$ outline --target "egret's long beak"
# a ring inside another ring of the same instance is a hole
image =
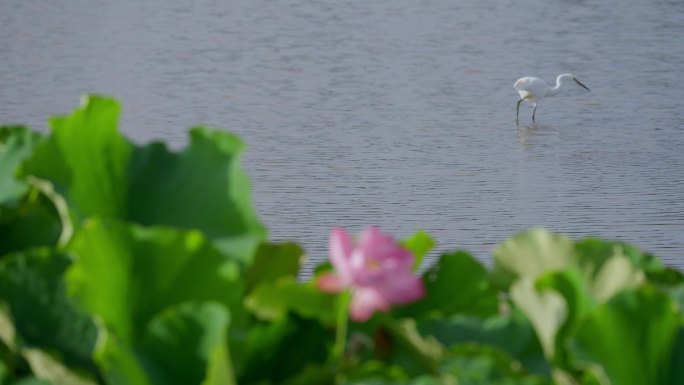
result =
[[[574,81],[582,87],[588,91],[591,92],[590,89],[580,82],[578,79],[574,78],[573,79]]]

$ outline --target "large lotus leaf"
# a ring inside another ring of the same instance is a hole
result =
[[[640,250],[635,246],[614,241],[609,241],[596,238],[587,238],[577,242],[575,248],[577,255],[578,264],[593,266],[593,271],[598,271],[602,265],[614,256],[616,252],[626,257],[632,264],[640,269],[645,270],[659,269],[664,266],[659,260],[651,256],[642,254]]]
[[[555,348],[556,334],[566,320],[567,314],[567,306],[562,296],[558,293],[554,291],[537,292],[531,279],[524,279],[519,281],[511,287],[511,296],[516,304],[530,319],[535,328],[538,337],[544,351],[545,356],[550,359],[554,356]]]
[[[281,277],[289,277],[293,278],[297,276],[300,264],[305,254],[299,245],[292,243],[275,244],[269,243],[262,243],[258,248],[253,261],[249,267],[243,274],[243,278],[247,286],[247,290],[251,290],[260,283],[265,282],[272,282]]]
[[[17,341],[12,342],[4,341],[12,345],[16,343],[15,348],[20,350],[24,348],[41,348],[58,352],[66,365],[94,371],[95,367],[91,359],[91,355],[95,345],[97,330],[90,317],[82,312],[66,295],[62,276],[69,263],[68,259],[47,249],[34,249],[24,253],[10,254],[0,262],[0,300],[5,303],[12,319]]]
[[[2,126],[0,129],[0,204],[14,201],[24,195],[28,189],[27,185],[15,177],[18,166],[31,154],[35,145],[42,139],[41,135],[23,126]]]
[[[556,330],[554,340],[554,354],[546,357],[553,358],[554,364],[562,369],[569,366],[566,347],[567,339],[577,326],[596,305],[596,301],[588,290],[585,277],[576,269],[569,269],[565,271],[548,273],[540,277],[535,284],[535,291],[543,293],[555,292],[561,295],[565,304],[565,318]],[[535,310],[526,307],[527,316],[531,319],[537,330],[545,330],[548,324],[544,325],[539,322],[540,315],[531,313]],[[520,298],[513,296],[514,301],[517,305],[521,305]]]
[[[225,306],[215,302],[206,302],[198,304],[187,303],[174,307],[168,308],[154,317],[148,325],[145,332],[136,344],[136,352],[153,384],[204,385],[225,385],[234,384],[234,378],[228,350],[228,335],[229,313]]]
[[[149,376],[145,371],[135,352],[132,342],[128,341],[124,341],[118,336],[112,333],[101,324],[98,345],[94,356],[96,361],[99,365],[103,376],[106,380],[106,385],[153,385]]]
[[[546,357],[562,368],[567,368],[569,364],[565,347],[568,336],[592,309],[599,303],[604,302],[621,291],[641,285],[644,281],[644,274],[633,265],[617,244],[611,250],[594,261],[585,255],[577,265],[561,271],[551,270],[533,280],[532,278],[521,278],[511,288],[511,296],[513,303],[523,311],[532,322],[543,346]]]
[[[526,372],[519,362],[506,352],[496,347],[462,344],[450,348],[441,368],[441,372],[451,374],[456,378],[459,385],[551,385],[550,378],[534,375]],[[445,382],[435,382],[435,384],[442,384]]]
[[[645,274],[631,263],[627,257],[622,254],[620,247],[616,247],[614,254],[603,262],[599,268],[588,274],[588,284],[590,292],[597,301],[604,302],[611,298],[614,295],[623,290],[640,286],[645,280]],[[588,264],[585,263],[582,267],[586,270]]]
[[[679,285],[684,284],[684,274],[680,271],[673,267],[664,266],[661,268],[657,268],[645,271],[648,281],[658,285],[669,286],[675,286]]]
[[[600,365],[612,384],[629,385],[671,385],[675,369],[681,371],[681,362],[672,362],[672,356],[680,327],[680,319],[672,299],[655,288],[647,286],[638,289],[625,291],[615,296],[607,303],[600,306],[581,323],[568,345],[578,363]]]
[[[76,258],[66,275],[71,291],[89,311],[100,316],[108,328],[125,343],[129,343],[134,335],[144,329],[153,316],[168,307],[188,301],[202,301],[213,300],[229,306],[236,306],[243,290],[237,280],[237,269],[235,263],[225,259],[199,231],[182,231],[166,228],[147,228],[132,224],[111,221],[91,220],[85,222],[69,248]]]
[[[247,339],[243,350],[239,352],[239,357],[235,357],[234,361],[242,361],[239,368],[235,365],[239,384],[280,384],[302,375],[307,368],[322,366],[328,358],[328,353],[332,338],[330,331],[318,322],[314,320],[301,318],[296,315],[268,323],[256,323],[247,330]]]
[[[225,250],[238,257],[245,258],[245,254],[251,254],[259,241],[265,239],[267,233],[254,214],[251,204],[248,178],[240,168],[239,158],[245,146],[239,138],[226,132],[212,131],[201,126],[190,130],[190,143],[183,153],[178,154],[169,152],[163,144],[154,144],[136,149],[131,164],[129,176],[131,184],[128,196],[128,219],[145,225],[169,225],[181,228],[198,228],[210,238],[219,240]]]
[[[533,279],[545,273],[552,271],[560,271],[575,264],[574,245],[572,241],[560,235],[553,234],[543,229],[536,229],[513,236],[494,250],[494,267],[492,273],[493,282],[502,289],[507,289],[517,278],[529,278]]]
[[[509,315],[499,315],[487,318],[482,318],[470,316],[459,316],[448,318],[436,318],[418,322],[418,329],[422,335],[433,336],[444,345],[448,347],[457,344],[495,345],[512,355],[530,372],[549,376],[550,371],[545,359],[533,327],[529,320],[518,311],[514,311]]]
[[[157,385],[176,384],[229,385],[235,383],[228,350],[227,331],[229,320],[229,311],[221,304],[209,301],[201,303],[186,303],[170,307],[159,313],[150,321],[145,330],[140,332],[132,343],[126,343],[103,328],[95,358],[100,365],[107,383],[111,385]]]
[[[288,336],[296,332],[296,323],[289,319],[284,318],[273,322],[255,323],[247,330],[244,343],[239,350],[241,352],[234,357],[234,365],[240,382],[252,383],[265,376],[262,369],[272,363],[273,354],[281,345],[283,340],[286,340]]]
[[[255,288],[245,300],[245,305],[259,318],[263,320],[275,320],[283,318],[290,312],[295,313],[305,318],[319,319],[322,323],[331,325],[335,323],[336,316],[335,311],[337,304],[337,298],[322,292],[311,285],[296,282],[295,278],[286,276],[270,282],[264,282]]]
[[[397,314],[403,316],[417,317],[437,314],[447,316],[456,314],[487,315],[495,314],[498,310],[498,297],[496,292],[490,285],[486,269],[468,253],[460,251],[441,256],[435,265],[423,274],[423,279],[426,289],[426,296],[419,301],[397,310]]]
[[[20,164],[31,155],[34,147],[42,138],[39,134],[21,126],[0,127],[0,255],[15,251],[20,251],[28,247],[54,245],[59,237],[60,229],[60,221],[51,203],[36,191],[28,195],[30,185],[24,180],[18,179],[15,175]]]
[[[656,284],[669,286],[684,282],[684,277],[681,272],[666,266],[657,258],[651,255],[642,253],[639,248],[635,246],[618,242],[590,238],[578,242],[575,247],[579,263],[587,274],[593,280],[595,275],[599,274],[606,263],[613,262],[615,256],[619,256],[628,261],[634,276],[634,282],[646,279]],[[640,274],[644,276],[640,278],[635,276]]]
[[[565,355],[562,348],[566,331],[593,307],[593,300],[587,293],[583,276],[574,269],[561,272],[551,272],[542,276],[536,281],[531,278],[520,279],[513,284],[510,293],[513,304],[525,314],[532,324],[543,349],[544,354],[548,360],[563,363]]]
[[[28,194],[11,206],[0,206],[0,256],[13,252],[19,252],[31,247],[50,246],[56,246],[62,232],[62,224],[60,217],[51,200],[37,190],[35,194]]]
[[[400,368],[383,366],[372,361],[362,364],[345,374],[341,383],[347,385],[357,384],[380,385],[387,385],[401,383],[412,385],[450,385],[454,384],[479,385],[550,385],[551,381],[546,377],[529,374],[520,366],[519,362],[502,350],[491,347],[467,344],[453,346],[446,354],[434,371],[425,371],[415,375],[409,380]],[[369,364],[375,365],[363,368]]]
[[[120,110],[119,104],[114,100],[97,97],[91,97],[83,99],[83,104],[68,116],[55,117],[50,120],[52,135],[36,147],[34,154],[23,166],[23,173],[52,181],[58,192],[65,196],[74,215],[78,219],[88,216],[96,215],[122,218],[126,216],[128,186],[127,169],[134,147],[117,132],[117,123]]]
[[[23,174],[49,180],[67,201],[71,214],[77,222],[92,216],[130,220],[147,226],[158,225],[200,230],[236,257],[248,258],[258,241],[265,238],[265,230],[257,220],[250,203],[248,179],[239,167],[239,157],[245,146],[238,138],[227,133],[198,128],[191,130],[190,145],[181,153],[170,152],[164,145],[157,143],[140,148],[134,146],[117,131],[117,121],[120,111],[119,104],[115,100],[99,97],[89,97],[71,115],[51,119],[52,135],[37,147],[32,157],[23,164]]]
[[[445,346],[433,336],[429,335],[422,335],[418,330],[416,321],[412,319],[395,319],[390,317],[383,319],[381,333],[376,335],[375,347],[375,351],[380,357],[385,356],[390,357],[393,363],[400,366],[405,369],[407,373],[414,376],[423,373],[436,373],[443,358],[445,353]],[[384,338],[377,338],[385,333],[389,342],[382,342]]]

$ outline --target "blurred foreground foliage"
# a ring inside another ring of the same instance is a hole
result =
[[[46,136],[21,126],[0,127],[0,385],[85,384],[145,385],[292,384],[457,384],[464,385],[543,384],[684,385],[684,277],[632,245],[598,239],[573,240],[538,229],[514,236],[495,249],[493,267],[489,270],[464,250],[444,253],[421,275],[428,293],[420,301],[373,316],[368,322],[350,324],[346,352],[340,359],[332,359],[339,296],[322,293],[312,283],[296,279],[304,254],[299,245],[270,242],[251,205],[248,179],[238,164],[245,144],[235,135],[202,127],[191,128],[189,145],[181,152],[172,152],[162,143],[137,146],[118,133],[119,104],[112,99],[90,96],[70,115],[50,119],[51,132]],[[416,269],[435,242],[422,231],[401,243],[416,255]]]

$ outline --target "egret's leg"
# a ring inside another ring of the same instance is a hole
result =
[[[535,115],[537,107],[537,106],[536,102],[533,110],[532,120],[534,123],[535,119]]]
[[[520,121],[519,120],[519,109],[521,102],[525,99],[521,99],[517,102],[516,117],[516,122]]]

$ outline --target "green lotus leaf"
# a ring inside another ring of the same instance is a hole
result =
[[[681,370],[681,362],[673,362],[672,357],[673,350],[680,349],[677,345],[682,343],[682,339],[677,337],[681,327],[681,321],[672,299],[657,289],[649,286],[645,286],[638,289],[628,290],[616,295],[608,302],[600,306],[581,323],[568,345],[578,363],[592,364],[600,366],[612,384],[631,385],[643,385],[674,384],[673,378],[682,379]],[[678,377],[674,377],[678,370]]]
[[[128,204],[126,219],[145,225],[160,225],[200,230],[210,239],[214,240],[221,249],[233,257],[249,262],[258,244],[266,238],[266,232],[253,211],[250,198],[249,180],[240,167],[239,158],[245,146],[238,137],[225,132],[213,131],[204,127],[196,127],[190,130],[190,143],[184,151],[178,154],[170,152],[163,144],[155,143],[135,150],[129,169],[130,187],[127,198]]]
[[[41,135],[23,126],[2,126],[0,129],[0,204],[6,203],[10,203],[17,200],[27,192],[28,186],[22,181],[16,178],[17,169],[22,162],[31,155],[35,145],[42,139]]]
[[[537,338],[533,327],[529,320],[519,311],[514,311],[509,315],[498,315],[486,318],[460,315],[448,318],[437,318],[420,321],[417,325],[421,334],[434,337],[447,347],[457,344],[467,344],[496,346],[504,350],[514,357],[530,372],[548,376],[550,372],[549,366],[544,359],[540,344]]]
[[[125,343],[129,343],[139,331],[144,330],[151,319],[165,308],[189,301],[216,301],[236,310],[243,289],[238,281],[236,263],[228,260],[198,231],[183,231],[167,228],[147,228],[138,225],[106,220],[92,220],[85,222],[69,249],[76,257],[66,276],[70,291],[89,311],[101,317],[107,328]]]
[[[247,290],[251,290],[261,282],[272,282],[277,279],[283,277],[289,277],[293,278],[297,276],[300,264],[304,256],[304,252],[299,245],[291,243],[276,244],[270,243],[262,243],[258,248],[253,261],[249,267],[243,274],[243,278],[247,286]]]
[[[256,287],[245,300],[245,305],[259,318],[263,320],[274,320],[281,319],[291,312],[298,314],[302,317],[318,319],[325,324],[334,324],[336,317],[335,311],[337,304],[337,298],[322,292],[313,286],[296,282],[295,277],[283,277],[274,281],[263,283]]]
[[[226,307],[216,302],[205,302],[200,304],[188,303],[168,308],[154,317],[149,323],[145,332],[136,343],[136,351],[154,384],[180,384],[223,385],[235,384],[233,371],[228,350],[228,335],[229,313]]]
[[[583,318],[587,314],[595,307],[595,301],[588,291],[585,277],[576,269],[569,269],[561,272],[550,272],[540,276],[535,282],[530,278],[520,279],[513,284],[510,293],[512,303],[525,314],[533,326],[543,349],[544,355],[549,362],[561,368],[568,366],[565,346],[569,334]]]
[[[486,269],[468,253],[461,251],[442,255],[435,265],[423,274],[423,279],[426,289],[426,296],[418,302],[396,310],[396,314],[405,317],[433,316],[437,315],[448,316],[456,314],[485,315],[495,314],[498,310],[498,297],[496,292],[490,285]]]
[[[67,366],[79,368],[97,373],[96,369],[91,357],[96,342],[97,330],[89,315],[85,314],[66,294],[64,282],[61,277],[69,265],[69,259],[46,248],[11,254],[0,260],[0,300],[5,303],[8,314],[15,334],[14,341],[5,341],[6,346],[14,346],[15,352],[20,352],[26,347],[46,349],[60,352],[61,358]]]
[[[229,312],[225,306],[216,302],[208,301],[199,303],[189,302],[170,307],[159,313],[148,323],[146,329],[138,333],[134,341],[129,344],[104,329],[96,356],[98,362],[102,368],[107,384],[114,385],[175,385],[191,384],[202,385],[230,385],[235,383],[228,347],[227,335],[229,322]]]
[[[505,351],[497,347],[468,344],[461,344],[450,347],[441,369],[444,374],[448,373],[454,376],[457,384],[461,385],[552,385],[549,378],[528,373],[516,359]],[[445,382],[436,382],[441,385]]]
[[[185,229],[198,229],[230,255],[248,262],[257,244],[266,238],[266,231],[259,222],[251,206],[248,179],[240,169],[239,158],[244,148],[243,142],[234,135],[201,127],[190,129],[190,144],[183,152],[175,153],[168,150],[163,144],[155,143],[142,147],[135,146],[116,131],[120,105],[112,99],[92,96],[85,99],[83,105],[70,115],[51,119],[52,135],[37,146],[33,155],[23,164],[22,175],[29,175],[52,182],[57,192],[66,199],[73,220],[77,225],[86,218],[95,216],[131,221],[147,226],[172,226]]]
[[[14,252],[21,252],[28,248],[41,247],[53,247],[57,245],[63,230],[62,220],[51,199],[36,190],[34,194],[27,194],[12,205],[0,206],[0,257],[6,254]]]
[[[560,271],[576,264],[573,242],[567,238],[560,235],[554,234],[542,229],[535,229],[514,236],[496,248],[494,252],[494,267],[492,271],[492,280],[499,287],[507,290],[515,280],[521,278],[528,278],[535,279],[545,273],[552,271]]]
[[[315,367],[322,367],[328,358],[329,345],[332,338],[331,333],[318,321],[293,315],[270,322],[259,322],[252,325],[246,332],[246,339],[243,349],[239,351],[239,357],[234,359],[239,384],[275,384],[288,383],[295,384],[316,383],[326,379],[330,380],[331,375],[329,366],[320,370],[309,370]]]

